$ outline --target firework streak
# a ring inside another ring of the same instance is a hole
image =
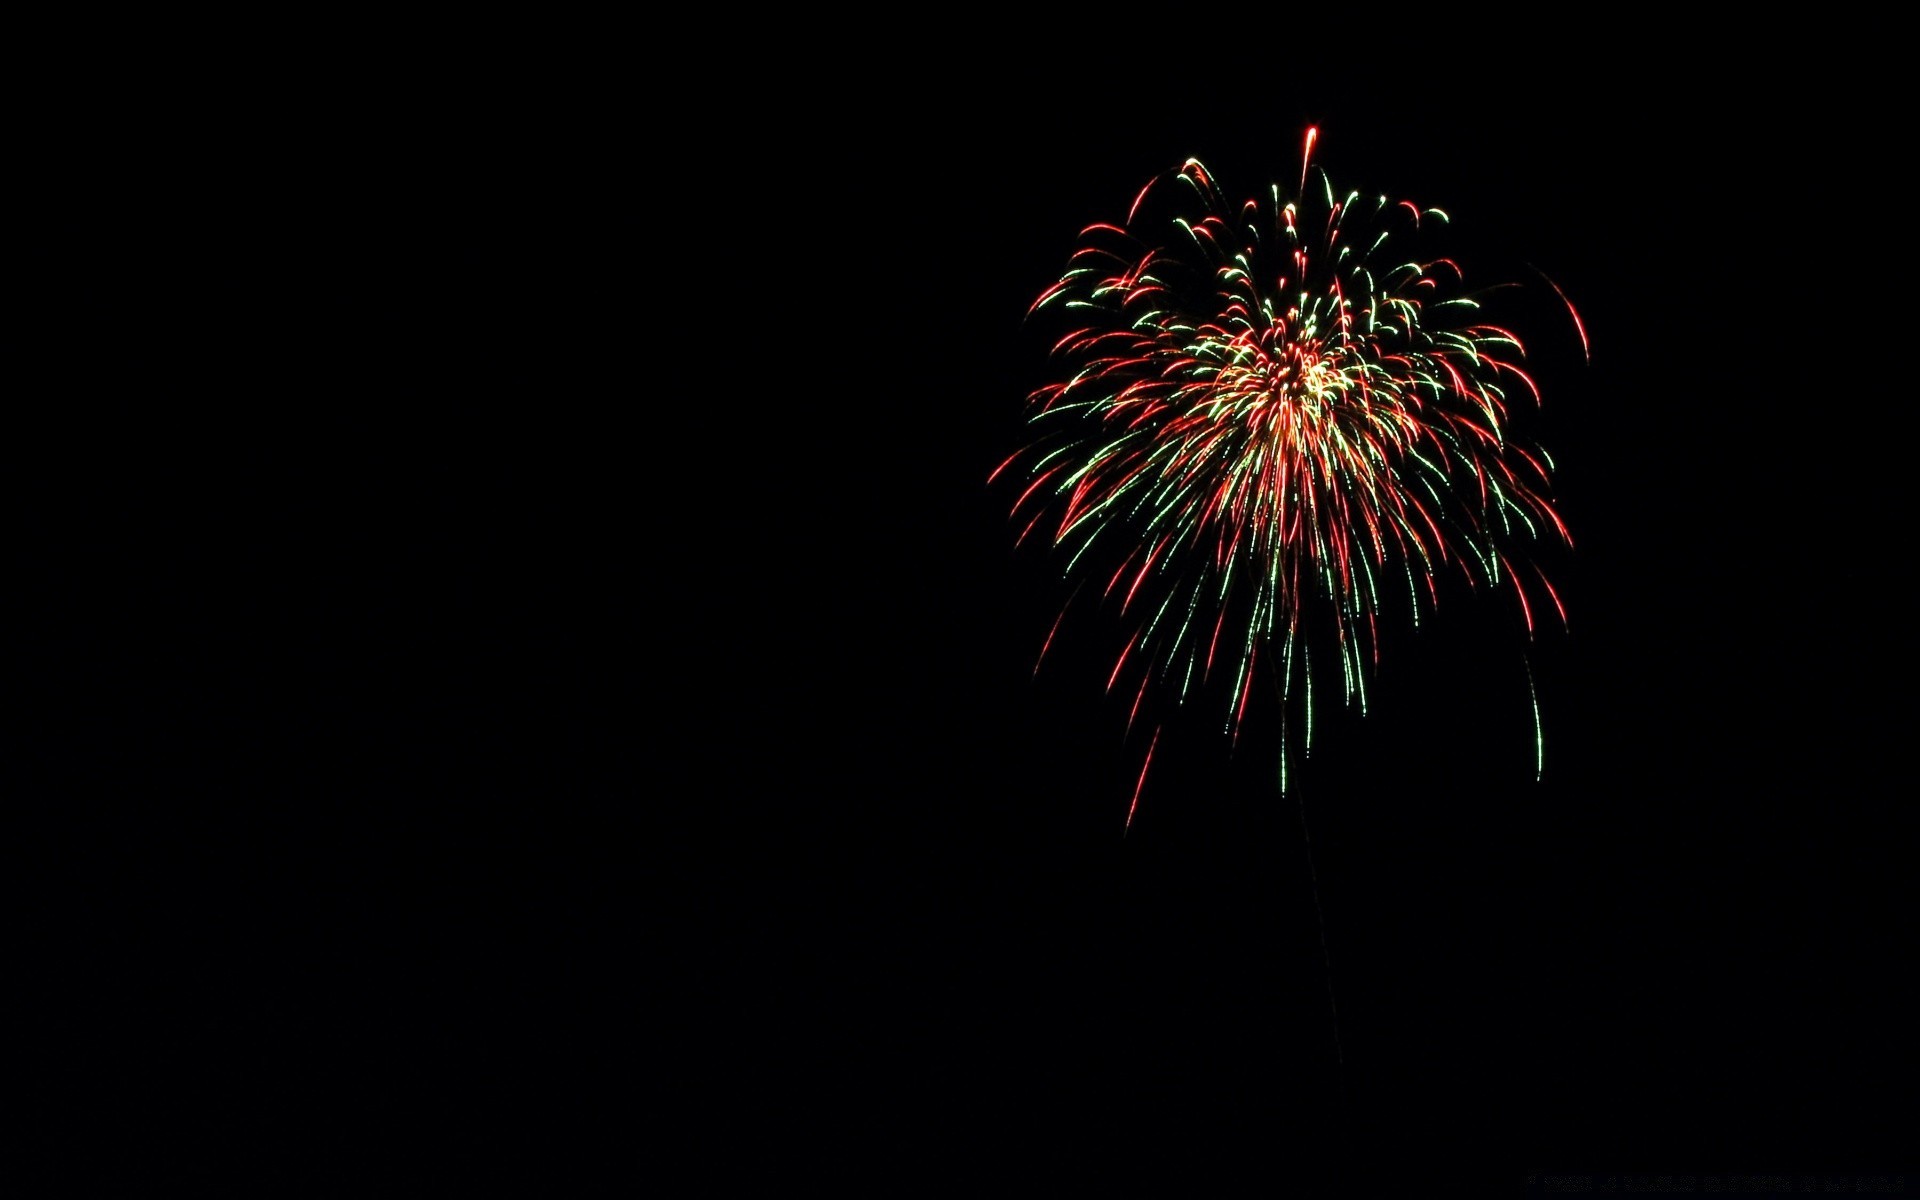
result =
[[[1062,278],[1039,297],[1028,315],[1066,323],[1052,351],[1064,377],[1028,397],[1034,441],[995,470],[1027,476],[1012,510],[1023,542],[1042,535],[1065,557],[1065,573],[1096,583],[1103,602],[1116,603],[1128,632],[1106,686],[1132,694],[1129,730],[1154,685],[1182,704],[1212,680],[1225,687],[1227,731],[1237,738],[1257,672],[1272,674],[1287,714],[1297,693],[1311,744],[1309,642],[1334,647],[1346,703],[1366,712],[1366,674],[1377,663],[1380,614],[1405,602],[1415,620],[1438,600],[1440,575],[1459,571],[1472,585],[1511,588],[1530,636],[1546,599],[1564,624],[1565,611],[1545,576],[1529,564],[1524,585],[1509,546],[1571,537],[1547,497],[1551,459],[1509,438],[1511,402],[1540,403],[1517,335],[1483,319],[1483,294],[1468,293],[1456,262],[1413,253],[1447,218],[1441,210],[1336,191],[1313,161],[1309,130],[1296,200],[1274,185],[1267,196],[1229,208],[1205,167],[1194,159],[1141,190],[1124,223],[1086,228]]]

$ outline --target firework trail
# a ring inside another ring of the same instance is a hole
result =
[[[1563,623],[1566,611],[1542,572],[1515,559],[1514,544],[1571,538],[1548,498],[1552,460],[1509,436],[1513,403],[1540,404],[1518,335],[1482,316],[1488,292],[1470,293],[1455,261],[1418,252],[1447,219],[1441,210],[1336,189],[1312,160],[1316,131],[1309,130],[1295,197],[1272,185],[1267,195],[1230,206],[1197,159],[1141,189],[1123,223],[1088,226],[1062,277],[1033,303],[1029,318],[1058,317],[1068,329],[1052,347],[1062,375],[1027,398],[1034,440],[992,472],[1026,476],[1012,509],[1021,542],[1044,537],[1065,557],[1065,573],[1098,585],[1077,592],[1117,605],[1126,633],[1106,686],[1131,696],[1129,730],[1156,684],[1178,707],[1215,682],[1226,689],[1225,728],[1237,739],[1257,673],[1273,677],[1286,715],[1298,707],[1311,745],[1313,676],[1309,644],[1331,646],[1345,702],[1365,712],[1368,671],[1377,663],[1381,614],[1404,604],[1415,622],[1440,599],[1440,576],[1457,571],[1472,585],[1511,589],[1530,635],[1549,603]],[[1549,280],[1581,335],[1578,314]]]

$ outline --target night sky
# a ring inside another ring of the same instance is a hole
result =
[[[107,104],[46,141],[38,204],[7,239],[8,585],[29,614],[11,624],[22,851],[49,880],[29,893],[29,940],[52,964],[17,981],[50,1014],[32,1032],[53,1063],[34,1135],[68,1171],[412,1195],[450,1177],[547,1181],[584,1171],[621,1195],[659,1181],[673,1159],[809,1191],[863,1194],[1516,1195],[1584,1175],[1595,1189],[1914,1179],[1913,890],[1905,515],[1909,218],[1891,129],[1866,97],[1716,81],[1681,46],[1582,69],[1487,49],[1379,71],[1349,56],[1263,71],[1151,64],[1046,44],[928,65],[908,56],[713,76],[731,107],[593,71],[385,68],[381,92],[180,87],[164,105]],[[1010,489],[986,477],[1023,439],[1022,400],[1054,370],[1025,312],[1093,221],[1118,219],[1144,182],[1198,156],[1234,198],[1296,173],[1307,126],[1334,181],[1447,209],[1467,273],[1537,267],[1579,307],[1593,353],[1546,313],[1527,348],[1546,405],[1520,421],[1559,463],[1553,495],[1576,546],[1540,553],[1570,612],[1529,642],[1508,597],[1453,588],[1422,628],[1388,622],[1367,716],[1329,704],[1283,798],[1277,713],[1257,707],[1236,744],[1202,706],[1163,737],[1130,831],[1122,828],[1146,744],[1104,688],[1119,626],[1088,618],[1033,672],[1070,585],[1042,546],[1014,547]],[[1530,669],[1547,746],[1535,781]]]

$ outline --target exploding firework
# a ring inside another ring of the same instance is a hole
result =
[[[1521,543],[1572,540],[1549,499],[1551,459],[1509,435],[1514,402],[1540,403],[1519,336],[1485,317],[1486,292],[1471,292],[1456,261],[1422,252],[1448,218],[1442,210],[1336,189],[1312,160],[1315,131],[1309,130],[1295,197],[1273,184],[1266,195],[1231,207],[1197,159],[1141,189],[1123,223],[1088,226],[1062,277],[1033,303],[1030,320],[1058,314],[1068,328],[1052,347],[1061,375],[1028,398],[1034,440],[993,472],[1027,475],[1012,509],[1021,542],[1044,536],[1064,556],[1066,573],[1100,585],[1082,591],[1117,604],[1126,633],[1106,688],[1130,695],[1129,730],[1156,684],[1180,706],[1216,681],[1224,688],[1226,730],[1237,739],[1257,674],[1271,675],[1287,714],[1299,706],[1310,746],[1315,644],[1331,647],[1345,702],[1365,712],[1367,677],[1378,660],[1381,614],[1404,605],[1414,621],[1439,601],[1441,576],[1458,572],[1472,585],[1511,589],[1530,637],[1546,601],[1564,624],[1566,613],[1546,576],[1512,549]],[[1157,726],[1140,771],[1142,785],[1160,732]]]

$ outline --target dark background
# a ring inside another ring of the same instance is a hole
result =
[[[1912,827],[1901,767],[1908,698],[1902,432],[1908,390],[1898,132],[1824,51],[1819,86],[1683,45],[1507,49],[1476,41],[1262,55],[1213,29],[1210,56],[964,36],[946,51],[722,56],[675,83],[570,47],[353,61],[286,86],[277,67],[105,93],[49,90],[19,118],[28,203],[6,242],[11,669],[27,942],[50,965],[21,973],[51,1067],[30,1138],[67,1172],[411,1192],[453,1175],[544,1180],[579,1169],[637,1188],[678,1160],[815,1188],[1188,1194],[1521,1194],[1531,1178],[1898,1177],[1912,1169]],[[1325,710],[1293,796],[1278,794],[1272,712],[1231,746],[1200,721],[1163,739],[1131,831],[1121,832],[1145,745],[1103,693],[1113,631],[1087,621],[1033,674],[1065,589],[1044,552],[1014,549],[1010,491],[985,477],[1022,440],[1022,397],[1048,379],[1044,339],[1021,319],[1091,221],[1117,219],[1145,181],[1197,155],[1235,196],[1291,177],[1310,123],[1334,180],[1448,209],[1461,260],[1547,271],[1581,309],[1593,357],[1549,320],[1529,345],[1547,403],[1526,425],[1552,452],[1574,551],[1546,557],[1571,618],[1528,644],[1506,599],[1454,593],[1424,629],[1390,629],[1368,716]],[[1534,781],[1528,667],[1542,703],[1547,767]]]

